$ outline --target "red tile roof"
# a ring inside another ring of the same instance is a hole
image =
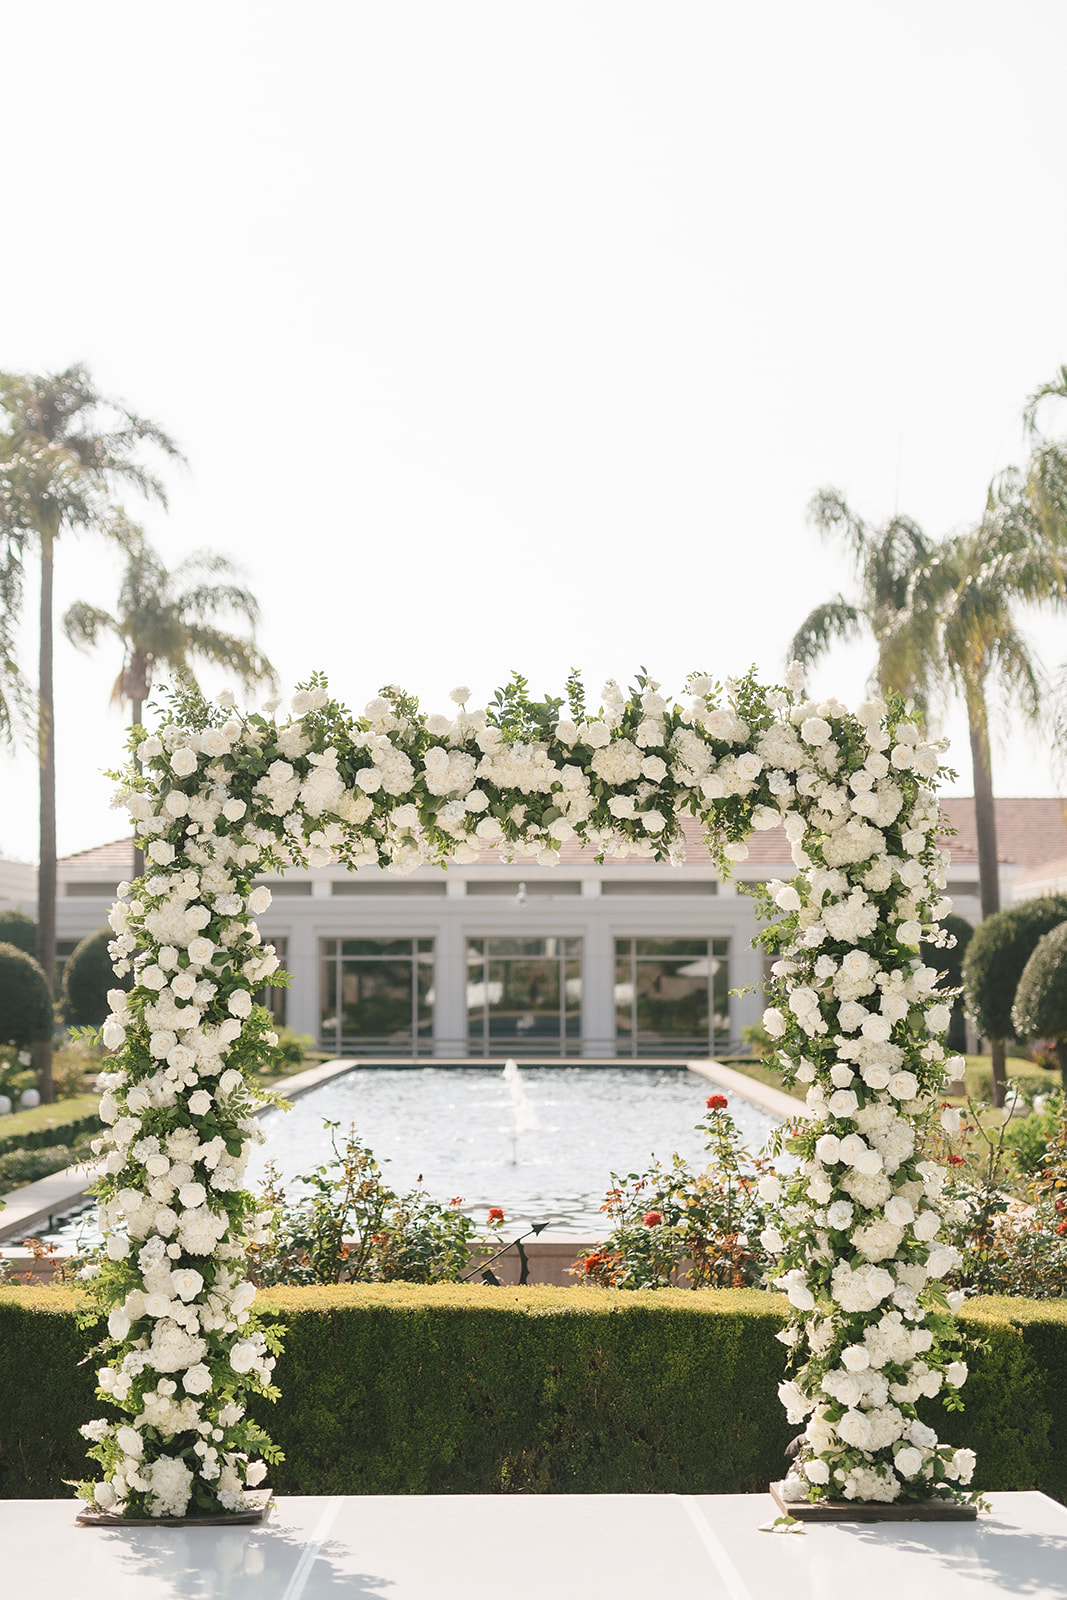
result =
[[[112,867],[120,869],[124,872],[132,873],[134,848],[132,836],[100,845],[59,859],[58,866],[81,867]]]
[[[1067,801],[1053,797],[1029,798],[997,798],[995,802],[998,862],[1031,868],[1067,857]],[[941,801],[942,812],[958,832],[946,841],[955,864],[977,862],[977,842],[975,820],[975,803],[973,797],[946,796]]]

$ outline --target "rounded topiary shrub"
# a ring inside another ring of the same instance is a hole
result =
[[[1067,919],[1067,896],[1049,896],[1028,901],[988,917],[977,928],[967,947],[963,965],[963,974],[967,1001],[981,1034],[988,1040],[1005,1041],[1017,1037],[1012,1019],[1012,1009],[1017,988],[1028,959],[1041,938]]]
[[[114,935],[107,929],[103,929],[88,936],[79,943],[66,962],[63,975],[62,998],[64,1020],[71,1025],[100,1027],[110,1010],[107,995],[109,989],[130,987],[131,977],[120,980],[115,977],[107,947]]]
[[[1013,1024],[1018,1037],[1055,1040],[1064,1085],[1067,1089],[1067,921],[1041,938],[1029,958],[1019,981],[1012,1012]]]
[[[37,925],[33,918],[24,912],[13,908],[0,910],[0,942],[13,945],[32,957],[36,957]]]
[[[24,1047],[50,1038],[54,1029],[54,1017],[51,993],[43,970],[34,958],[11,943],[0,942],[0,1043]]]
[[[939,985],[942,989],[960,989],[963,985],[963,966],[966,953],[975,930],[972,924],[956,914],[949,914],[942,921],[943,928],[956,939],[955,945],[948,948],[927,946],[925,940],[922,947],[923,961],[946,975]],[[947,1039],[949,1049],[961,1053],[965,1050],[966,1038],[964,1011],[964,997],[960,994],[953,1003]]]

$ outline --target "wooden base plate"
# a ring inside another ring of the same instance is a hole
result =
[[[823,1500],[816,1502],[792,1502],[784,1500],[781,1483],[772,1483],[768,1488],[781,1513],[801,1522],[860,1521],[865,1522],[888,1521],[969,1521],[977,1518],[977,1507],[970,1503],[937,1498],[918,1501],[874,1502],[859,1502],[848,1500]]]
[[[258,1523],[264,1520],[270,1508],[273,1491],[268,1489],[245,1490],[245,1497],[249,1504],[245,1511],[208,1515],[175,1517],[139,1518],[127,1517],[110,1512],[87,1509],[77,1514],[76,1523],[87,1526],[126,1527],[174,1527],[244,1525]]]

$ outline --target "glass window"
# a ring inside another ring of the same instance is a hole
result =
[[[432,938],[321,940],[321,1037],[324,1048],[338,1052],[414,1055],[432,1050],[434,943]]]
[[[288,992],[286,988],[265,985],[254,997],[255,1003],[262,1005],[271,1012],[276,1026],[285,1026],[287,1018],[287,1004]],[[274,936],[265,942],[272,944],[279,959],[280,968],[284,970],[286,965],[288,939],[284,936]]]
[[[617,1050],[629,1055],[710,1053],[729,1046],[731,1035],[729,993],[729,939],[662,939],[620,938],[616,940],[615,1005]]]
[[[525,1053],[566,1054],[581,1050],[582,939],[548,937],[544,938],[471,938],[467,947],[467,999],[469,1048],[473,1054]]]

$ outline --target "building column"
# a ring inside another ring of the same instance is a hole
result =
[[[288,1026],[297,1032],[309,1034],[318,1042],[320,1031],[318,951],[318,941],[310,921],[294,917],[288,936],[286,968],[292,976],[287,1005]]]
[[[443,1057],[465,1056],[468,1052],[467,1035],[466,978],[466,939],[459,916],[441,919],[435,944],[434,1009],[434,1054]]]
[[[582,1055],[595,1057],[614,1056],[616,1052],[614,990],[615,968],[614,939],[606,920],[591,918],[586,928],[583,945]]]

